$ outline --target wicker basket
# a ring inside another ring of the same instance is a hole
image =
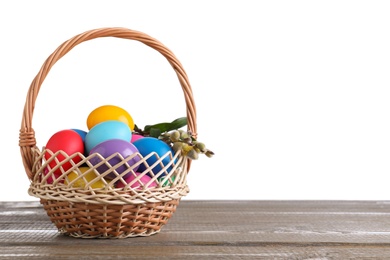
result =
[[[196,111],[191,88],[186,74],[181,64],[172,52],[157,40],[141,32],[123,28],[99,28],[82,33],[68,40],[61,45],[49,56],[32,82],[27,95],[22,120],[19,144],[24,167],[31,184],[28,191],[30,195],[39,198],[49,217],[61,233],[74,237],[87,238],[123,238],[141,236],[149,236],[159,232],[171,217],[175,211],[182,197],[186,195],[189,191],[186,180],[191,161],[178,153],[174,154],[170,153],[158,159],[154,165],[148,165],[146,161],[148,156],[142,157],[139,163],[145,165],[147,170],[142,173],[147,174],[154,167],[160,165],[162,169],[159,173],[153,176],[153,181],[157,182],[157,186],[151,187],[145,185],[134,189],[130,185],[120,188],[116,188],[113,181],[106,181],[103,177],[108,174],[115,174],[115,181],[122,181],[125,173],[135,174],[128,161],[132,158],[121,158],[119,165],[110,165],[108,159],[101,158],[101,164],[106,164],[109,170],[104,174],[99,174],[97,168],[100,164],[93,166],[89,161],[98,154],[86,156],[79,154],[67,155],[61,151],[54,153],[44,147],[40,149],[36,146],[35,133],[32,126],[32,120],[35,103],[39,90],[46,76],[54,64],[74,47],[83,42],[100,37],[115,37],[138,41],[156,50],[166,58],[176,73],[183,91],[186,104],[187,129],[195,135],[196,131]],[[97,175],[92,181],[84,179],[85,174],[79,171],[79,167],[86,164]],[[68,174],[73,171],[78,172],[79,179],[84,180],[85,187],[75,187],[74,182],[68,180]],[[99,181],[105,182],[104,188],[94,188],[93,184]],[[168,155],[171,162],[167,165],[162,165],[161,160]],[[120,173],[116,169],[121,165],[127,165],[126,172]],[[49,163],[56,159],[58,167],[51,168]],[[61,166],[66,163],[71,163],[71,168],[66,170]],[[57,160],[59,154],[64,156],[64,160]],[[80,161],[75,163],[74,157],[81,157]],[[45,157],[46,152],[50,154],[50,158]],[[140,181],[136,177],[135,182]]]

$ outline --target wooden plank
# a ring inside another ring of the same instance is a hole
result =
[[[210,246],[189,245],[161,246],[135,246],[129,245],[126,247],[110,246],[106,245],[103,250],[96,246],[90,244],[86,246],[69,246],[57,245],[42,247],[31,247],[25,246],[10,248],[1,248],[0,259],[91,259],[89,258],[98,259],[314,259],[318,260],[327,259],[390,259],[390,252],[387,246],[375,247],[339,245],[312,245],[268,244],[258,245],[250,247]]]
[[[172,218],[160,233],[152,236],[123,239],[77,239],[59,234],[48,218],[38,202],[0,202],[0,259],[13,259],[18,258],[33,259],[52,258],[59,259],[86,258],[91,257],[108,259],[112,258],[161,259],[270,259],[359,259],[365,258],[378,259],[390,259],[390,203],[386,201],[189,201],[183,200]]]

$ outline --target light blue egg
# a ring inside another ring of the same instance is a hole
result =
[[[126,124],[120,121],[113,120],[109,120],[95,125],[93,128],[91,128],[85,137],[85,147],[88,153],[97,145],[105,141],[113,139],[119,139],[124,140],[130,142],[132,134],[130,127]]]

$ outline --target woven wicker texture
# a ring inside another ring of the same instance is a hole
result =
[[[27,94],[22,120],[19,143],[23,164],[27,175],[31,183],[29,190],[29,194],[40,199],[48,215],[60,232],[74,237],[87,238],[95,237],[104,238],[121,238],[137,236],[147,236],[159,232],[175,211],[181,198],[189,192],[186,179],[190,166],[191,160],[183,157],[180,152],[174,154],[170,152],[160,157],[155,152],[143,157],[138,153],[126,158],[117,153],[105,159],[97,153],[87,156],[78,153],[69,155],[61,151],[53,152],[45,148],[39,149],[36,144],[35,135],[32,123],[35,102],[41,86],[44,80],[55,63],[73,48],[83,42],[101,37],[114,37],[138,41],[156,50],[166,58],[176,73],[184,94],[188,123],[186,128],[196,136],[196,111],[191,87],[187,76],[181,64],[172,52],[159,41],[141,32],[128,29],[115,27],[117,28],[101,28],[88,31],[75,36],[62,44],[48,57],[32,82]],[[141,164],[147,169],[141,173],[136,173],[136,168]],[[150,165],[146,162],[149,157],[156,157],[156,162]],[[147,174],[150,178],[150,182],[146,183],[140,181]],[[109,164],[113,157],[120,162],[113,165]],[[129,163],[135,156],[139,157],[136,164]],[[89,170],[85,172],[80,171],[81,166],[87,166]],[[132,181],[127,183],[124,178],[129,176],[133,177]],[[98,159],[99,164],[92,164],[91,161]],[[72,172],[77,178],[69,177]],[[117,183],[122,183],[122,187],[118,188]],[[63,167],[67,164],[72,167]]]
[[[40,200],[51,220],[56,226],[61,233],[75,237],[86,238],[97,237],[120,238],[125,238],[131,236],[147,236],[158,233],[175,211],[180,200],[173,200],[169,202],[151,203],[144,204],[112,205],[107,204],[101,205],[90,205],[83,203],[72,203],[64,201],[52,201]]]

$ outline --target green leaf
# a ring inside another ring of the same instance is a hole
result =
[[[180,118],[179,118],[171,122],[170,127],[171,129],[168,131],[178,129],[183,127],[187,125],[187,117],[182,117]]]
[[[157,138],[159,137],[162,132],[161,131],[159,128],[154,128],[154,127],[150,129],[150,136]]]
[[[146,132],[150,132],[152,128],[153,129],[158,129],[162,132],[168,131],[166,130],[170,128],[169,127],[170,123],[160,123],[158,124],[145,126],[145,127],[144,131]]]
[[[145,132],[149,132],[151,136],[151,133],[152,129],[158,129],[160,130],[160,134],[164,132],[168,132],[169,131],[178,129],[186,125],[187,125],[187,119],[186,117],[182,117],[177,119],[176,119],[170,123],[164,122],[166,123],[160,123],[153,125],[149,125],[145,126],[144,131]],[[156,133],[156,130],[152,130]]]

